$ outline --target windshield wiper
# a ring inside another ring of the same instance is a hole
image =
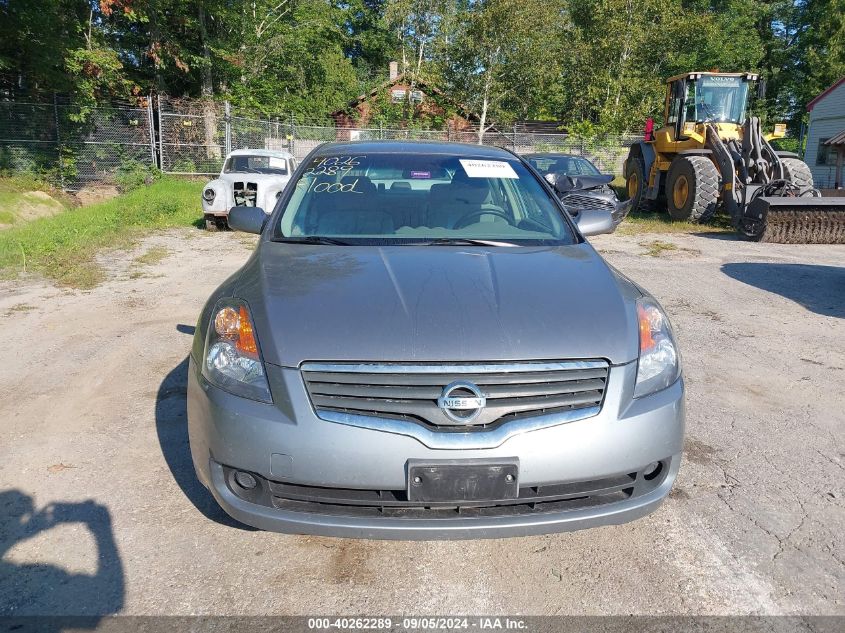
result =
[[[491,240],[464,238],[456,238],[436,238],[413,244],[416,245],[473,245],[482,246],[505,247],[512,247],[518,245],[511,242]]]
[[[291,237],[286,237],[274,241],[285,243],[321,244],[342,245],[347,246],[351,244],[349,242],[329,237],[311,235],[313,236]]]

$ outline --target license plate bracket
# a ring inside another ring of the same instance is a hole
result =
[[[519,490],[518,483],[519,463],[517,458],[501,459],[457,460],[407,460],[407,499],[412,502],[446,503],[453,502],[473,502],[517,499]]]

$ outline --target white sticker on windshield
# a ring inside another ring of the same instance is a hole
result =
[[[269,157],[269,166],[272,168],[277,168],[286,169],[286,160],[281,158],[273,157]]]
[[[503,161],[499,161],[468,159],[458,159],[468,177],[475,178],[499,178],[518,179],[519,177],[508,162]]]

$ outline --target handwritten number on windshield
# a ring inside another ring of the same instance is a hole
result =
[[[312,166],[305,170],[304,176],[322,176],[320,175],[334,176],[339,175],[344,176],[348,174],[351,170],[360,165],[360,160],[366,156],[353,156],[334,156],[315,159]]]

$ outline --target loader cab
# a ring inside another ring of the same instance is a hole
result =
[[[687,137],[684,132],[697,124],[713,123],[741,125],[746,117],[751,83],[757,80],[757,75],[746,73],[690,73],[668,79],[664,116],[667,126],[673,128],[675,140],[683,140]]]

